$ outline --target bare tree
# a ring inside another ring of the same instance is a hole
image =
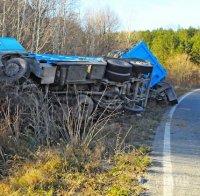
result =
[[[85,40],[87,48],[87,53],[94,55],[95,54],[97,55],[109,52],[115,45],[117,41],[116,37],[114,33],[119,27],[119,22],[118,18],[114,12],[112,12],[109,8],[105,8],[107,9],[97,11],[92,13],[93,12],[88,11],[87,14],[85,18]]]
[[[81,19],[78,6],[79,0],[0,0],[1,7],[0,8],[0,36],[10,36],[15,37],[29,50],[35,52],[46,52],[76,54],[83,54],[98,55],[105,54],[116,47],[117,43],[117,37],[114,32],[118,29],[119,24],[117,16],[108,8],[94,12],[88,11],[82,21]]]

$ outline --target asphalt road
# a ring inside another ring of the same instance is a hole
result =
[[[148,195],[169,196],[200,196],[200,90],[195,91],[190,93],[181,98],[180,103],[174,107],[170,109],[165,116],[162,123],[158,128],[153,147],[152,157],[153,161],[152,166],[149,170],[147,187],[149,190]]]

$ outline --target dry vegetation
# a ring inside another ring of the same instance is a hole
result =
[[[0,172],[1,176],[0,187],[0,194],[7,195],[112,195],[138,195],[145,190],[139,183],[138,179],[143,175],[150,162],[148,155],[149,149],[146,142],[152,134],[155,127],[159,121],[163,110],[159,107],[157,116],[151,115],[152,107],[144,114],[144,118],[129,115],[121,111],[113,113],[106,111],[99,111],[94,114],[87,120],[72,117],[70,108],[60,105],[60,100],[56,98],[57,104],[53,98],[45,98],[43,94],[38,91],[34,93],[26,92],[20,93],[20,97],[15,93],[10,93],[11,98],[1,98],[0,135]],[[12,87],[1,87],[7,90]],[[17,90],[12,89],[12,92],[17,92]],[[142,147],[138,146],[145,145]]]
[[[185,54],[180,54],[182,55],[177,55],[174,57],[169,58],[166,63],[167,68],[169,72],[169,78],[174,84],[179,86],[180,87],[185,87],[194,88],[199,86],[200,84],[200,66],[190,61],[190,57],[189,56]]]

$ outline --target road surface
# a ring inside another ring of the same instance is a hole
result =
[[[149,170],[147,187],[149,190],[147,195],[170,196],[200,196],[200,90],[196,90],[187,94],[181,98],[179,104],[172,108],[170,110],[165,116],[160,126],[158,127],[153,147],[152,157],[153,161],[152,166]]]

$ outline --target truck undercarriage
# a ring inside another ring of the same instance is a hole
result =
[[[110,110],[115,110],[124,109],[133,112],[142,112],[146,106],[150,96],[150,92],[154,92],[155,99],[164,93],[170,102],[176,103],[177,99],[173,89],[170,85],[160,83],[165,76],[164,72],[159,75],[156,69],[160,68],[161,72],[163,68],[156,65],[151,62],[149,59],[141,58],[141,54],[136,57],[132,54],[124,54],[119,58],[112,58],[70,56],[47,54],[40,54],[28,53],[14,38],[0,38],[0,81],[2,84],[9,83],[18,83],[20,82],[25,84],[28,79],[29,83],[29,86],[34,84],[44,91],[46,95],[50,96],[54,95],[59,96],[63,96],[67,94],[70,100],[77,100],[81,106],[82,104],[87,105],[87,114],[91,115],[94,109],[95,105]],[[6,48],[6,43],[9,42],[10,49]],[[157,75],[155,78],[155,71]]]

